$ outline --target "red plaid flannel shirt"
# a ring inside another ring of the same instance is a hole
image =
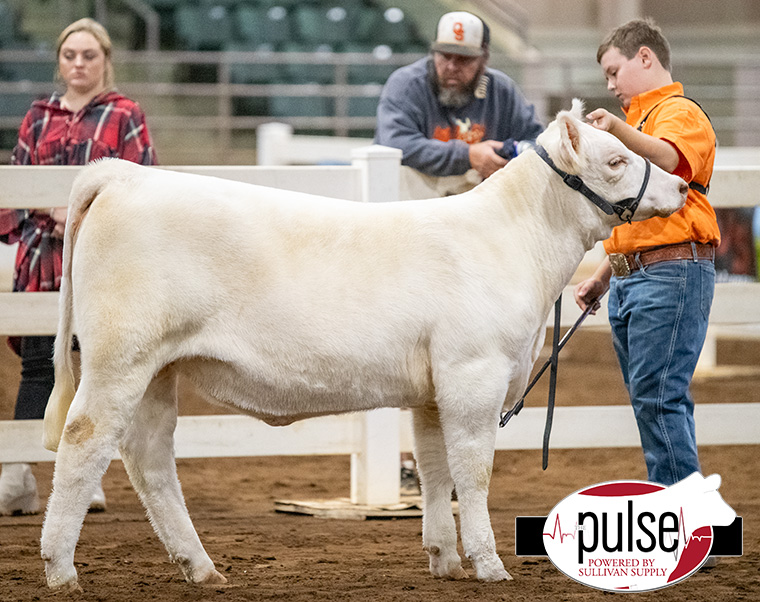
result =
[[[48,101],[35,101],[22,122],[17,145],[13,150],[12,165],[83,165],[93,160],[106,157],[116,157],[146,165],[156,164],[155,155],[143,112],[136,103],[115,92],[106,92],[96,97],[84,108],[75,114],[61,106],[59,94],[54,94]],[[55,224],[46,211],[0,209],[0,241],[10,244],[19,243],[14,272],[14,291],[54,291],[59,289],[61,276],[62,254],[62,239],[50,237]]]
[[[156,161],[151,139],[142,111],[136,103],[115,92],[106,92],[96,97],[84,108],[76,113],[61,107],[59,94],[54,94],[48,101],[35,101],[21,124],[18,141],[12,156],[12,165],[84,165],[93,160],[106,157],[116,157],[146,165],[154,165]],[[15,264],[13,290],[29,292],[59,290],[62,270],[62,239],[51,237],[55,224],[47,212],[21,209],[0,209],[0,241],[9,244],[19,243]],[[9,337],[8,343],[19,354],[19,337]]]

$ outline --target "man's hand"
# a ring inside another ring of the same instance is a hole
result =
[[[469,158],[471,167],[477,171],[483,178],[487,178],[499,169],[505,166],[508,161],[495,152],[503,147],[503,142],[492,140],[487,140],[482,142],[469,145]]]

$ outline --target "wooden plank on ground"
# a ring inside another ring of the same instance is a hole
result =
[[[371,505],[353,504],[349,498],[341,498],[326,500],[275,500],[275,508],[277,512],[306,515],[321,518],[326,518],[356,520],[379,519],[418,518],[422,516],[422,505],[421,496],[401,496],[401,500],[398,504],[378,505]],[[456,515],[458,512],[458,502],[452,501],[452,510]]]

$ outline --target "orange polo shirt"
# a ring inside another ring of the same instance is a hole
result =
[[[651,111],[641,131],[671,143],[679,153],[680,161],[673,173],[688,182],[695,182],[707,187],[712,176],[715,153],[715,134],[707,116],[695,103],[684,98],[672,97],[683,93],[682,85],[676,82],[667,86],[641,94],[633,98],[626,114],[626,123],[636,128],[647,115]],[[718,245],[721,240],[715,213],[705,195],[690,188],[686,203],[682,209],[667,218],[654,217],[644,221],[623,224],[614,228],[612,236],[604,242],[605,252],[630,254],[651,247],[690,241]]]

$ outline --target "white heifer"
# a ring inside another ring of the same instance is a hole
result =
[[[510,408],[521,395],[543,340],[547,315],[587,250],[621,221],[605,214],[568,186],[535,152],[527,152],[470,192],[442,199],[381,204],[346,202],[204,177],[161,171],[111,159],[86,168],[73,186],[64,251],[64,274],[56,352],[56,383],[45,418],[45,445],[58,450],[53,489],[42,533],[42,552],[50,588],[78,588],[73,555],[90,497],[117,447],[155,530],[189,582],[224,583],[199,540],[186,509],[174,466],[173,437],[177,414],[175,380],[182,373],[212,399],[278,426],[312,416],[389,406],[413,408],[415,448],[424,497],[423,543],[434,576],[464,578],[449,499],[455,485],[459,501],[463,547],[481,581],[510,579],[497,553],[486,504],[500,411]],[[560,168],[583,177],[589,187],[612,201],[633,196],[642,188],[646,164],[613,137],[579,121],[582,106],[577,102],[572,113],[562,112],[539,140]],[[667,215],[683,206],[685,182],[654,167],[634,220]],[[81,381],[75,396],[69,349],[74,328],[81,344]]]

